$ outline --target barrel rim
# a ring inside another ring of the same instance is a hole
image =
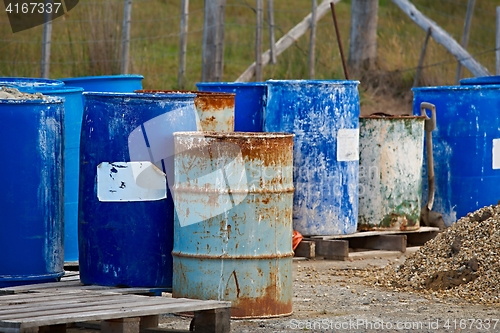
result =
[[[120,98],[143,99],[156,99],[160,100],[165,99],[193,99],[197,96],[195,94],[167,93],[162,94],[146,93],[124,92],[105,92],[89,91],[85,91],[82,93],[86,98],[91,97],[111,97]]]
[[[27,104],[62,104],[64,101],[64,99],[60,97],[54,96],[48,96],[44,95],[44,98],[34,99],[0,99],[0,104],[22,105]]]
[[[164,90],[158,89],[160,90],[150,89],[141,89],[137,90],[134,90],[134,93],[140,93],[159,94],[163,94],[167,93],[174,94],[195,94],[199,97],[211,96],[223,98],[232,98],[237,95],[235,94],[237,93],[222,92],[206,91],[184,90]]]
[[[489,85],[500,85],[500,75],[493,75],[491,76],[485,76],[469,78],[465,78],[460,80],[460,85],[482,85],[480,86]]]
[[[479,84],[475,85],[469,85],[447,86],[442,86],[422,87],[418,87],[412,88],[413,93],[424,92],[438,92],[459,91],[476,91],[482,90],[480,91],[489,90],[500,90],[500,84],[495,85],[493,84],[488,85],[482,84],[483,85]]]
[[[420,116],[416,115],[389,115],[385,116],[381,115],[369,115],[365,116],[359,116],[360,120],[371,119],[375,119],[380,120],[378,119],[391,120],[425,120],[427,116],[423,115]]]
[[[0,77],[0,86],[17,87],[60,87],[65,85],[63,81],[54,79],[39,78],[29,77]],[[18,84],[14,83],[18,81]]]
[[[309,80],[305,79],[289,80],[277,80],[271,79],[266,81],[268,83],[272,85],[294,85],[298,84],[321,85],[337,85],[344,86],[355,85],[355,86],[359,85],[360,81],[354,80]]]
[[[202,86],[213,87],[267,87],[267,83],[265,82],[199,82],[195,84],[198,87]]]
[[[67,81],[72,83],[80,81],[101,80],[108,80],[113,79],[111,80],[126,79],[139,79],[143,80],[144,76],[140,74],[120,74],[118,75],[106,75],[90,76],[74,77],[62,78],[56,79],[63,82]]]
[[[63,86],[38,86],[40,87],[34,88],[30,87],[26,89],[23,89],[22,92],[30,93],[34,93],[38,92],[43,94],[50,93],[54,94],[67,93],[75,93],[84,92],[84,88],[79,87]]]
[[[245,139],[252,138],[262,139],[283,138],[292,138],[296,135],[294,133],[278,132],[237,132],[239,131],[231,132],[202,131],[180,131],[173,133],[174,137],[197,137],[220,138],[241,138]]]

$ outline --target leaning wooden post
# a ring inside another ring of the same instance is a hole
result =
[[[468,3],[466,17],[464,25],[463,36],[462,34],[461,46],[465,49],[467,49],[468,42],[470,33],[471,21],[472,21],[475,3],[475,0],[469,0]],[[461,78],[462,74],[462,66],[460,62],[458,62],[457,67],[455,83],[458,84]]]

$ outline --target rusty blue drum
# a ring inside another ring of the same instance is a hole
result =
[[[263,318],[289,315],[292,311],[292,253],[293,153],[293,135],[280,133],[248,133],[184,132],[175,134],[175,175],[174,198],[176,213],[174,226],[173,273],[172,296],[199,299],[232,301],[231,314],[232,318]]]

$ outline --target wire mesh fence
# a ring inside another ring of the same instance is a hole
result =
[[[182,88],[178,83],[182,0],[133,0],[130,25],[130,47],[127,59],[122,58],[124,0],[81,0],[76,8],[53,21],[51,38],[50,77],[54,78],[92,75],[119,74],[124,60],[128,63],[129,72],[145,75],[144,87],[154,89],[195,89],[195,83],[201,80],[204,9],[204,0],[189,0],[186,66]],[[378,50],[377,66],[380,70],[399,73],[404,81],[413,82],[414,77],[426,32],[413,23],[398,7],[388,0],[380,0],[378,12],[377,44]],[[224,30],[223,81],[235,81],[255,60],[256,0],[226,0]],[[11,32],[7,16],[3,12],[0,16],[0,76],[41,76],[42,26],[16,33]],[[474,9],[468,46],[468,51],[491,72],[495,72],[495,42],[496,8],[500,1],[477,1]],[[326,15],[318,23],[316,30],[315,57],[315,79],[343,79],[343,71],[331,15]],[[309,33],[307,32],[277,58],[277,63],[264,66],[262,79],[309,79]],[[461,40],[469,0],[414,0],[414,5],[457,40]],[[453,84],[455,80],[457,60],[431,38],[424,64],[420,84]],[[274,5],[274,24],[276,41],[311,12],[313,0],[289,1],[275,0]],[[340,1],[336,7],[344,49],[348,50],[350,34],[350,1]],[[270,48],[268,1],[264,1],[264,13],[262,51]],[[470,72],[464,70],[463,77],[471,76]]]

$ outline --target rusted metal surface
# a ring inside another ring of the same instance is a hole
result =
[[[360,117],[359,205],[358,230],[417,230],[420,226],[421,197],[422,189],[422,168],[424,148],[424,125],[425,117],[407,116],[392,117],[378,116]]]
[[[264,318],[288,315],[292,313],[292,241],[293,171],[293,135],[280,133],[247,133],[184,132],[175,134],[175,184],[173,191],[176,216],[174,223],[174,249],[172,253],[174,262],[172,295],[178,297],[232,301],[231,317],[236,318]]]
[[[179,91],[157,90],[137,90],[136,93],[173,93],[177,92],[182,93],[192,93],[196,94],[195,105],[199,118],[198,130],[203,131],[230,132],[234,132],[234,120],[235,98],[235,94],[231,93],[206,92],[196,91]]]

